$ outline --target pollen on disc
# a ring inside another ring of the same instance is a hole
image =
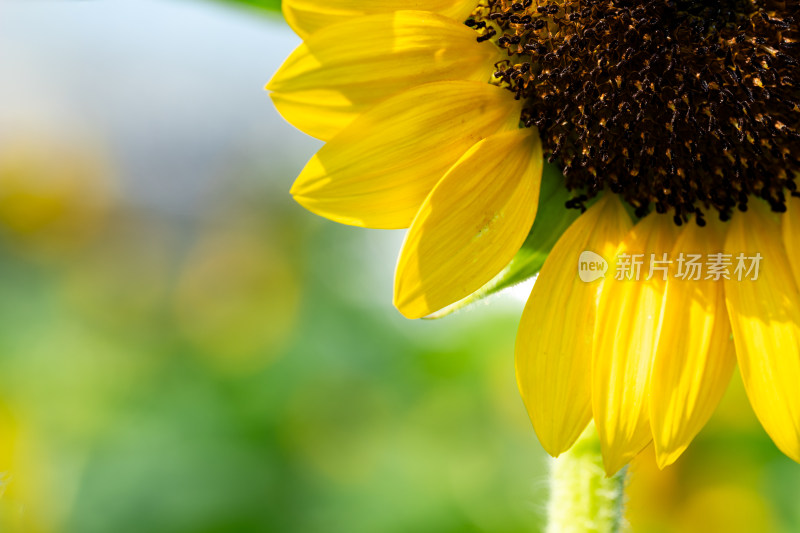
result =
[[[556,2],[534,1],[484,0],[466,23],[476,29],[480,40],[492,40],[506,52],[507,58],[497,64],[495,78],[524,101],[523,125],[538,128],[550,160],[559,163],[574,197],[568,207],[580,207],[604,188],[618,194],[644,216],[652,205],[659,213],[671,212],[678,224],[693,216],[703,224],[705,212],[714,211],[725,221],[736,208],[745,210],[750,196],[766,199],[776,211],[785,211],[786,195],[795,194],[800,165],[800,3],[796,0],[566,0]]]

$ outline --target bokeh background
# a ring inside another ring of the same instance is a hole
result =
[[[303,211],[287,194],[291,181],[320,143],[292,129],[275,113],[262,86],[298,41],[267,0],[233,4],[200,1],[0,1],[0,492],[0,531],[34,533],[194,533],[231,532],[372,533],[541,532],[547,495],[547,459],[536,440],[514,386],[513,344],[524,288],[440,321],[407,321],[391,308],[392,270],[402,234],[337,226]],[[800,532],[800,467],[780,454],[758,426],[737,378],[713,420],[678,464],[659,473],[648,450],[632,465],[627,519],[635,532]]]

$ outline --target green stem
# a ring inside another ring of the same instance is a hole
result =
[[[610,478],[606,476],[603,466],[599,441],[594,426],[591,424],[570,450],[553,461],[550,477],[550,500],[548,506],[548,522],[547,533],[620,533],[623,529],[623,516],[624,490],[627,467]]]

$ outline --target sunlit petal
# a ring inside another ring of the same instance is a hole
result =
[[[787,213],[782,218],[782,228],[783,242],[789,261],[790,266],[796,283],[800,288],[800,198],[792,197],[787,198]]]
[[[395,306],[408,318],[423,317],[469,295],[490,280],[511,261],[530,231],[537,209],[543,161],[541,145],[536,130],[526,128],[498,134],[479,142],[463,156],[438,184],[424,202],[409,231],[399,258],[395,280]]]
[[[415,10],[436,12],[449,17],[458,22],[463,22],[475,8],[477,4],[476,0],[292,0],[282,0],[282,10],[285,18],[294,31],[300,36],[304,38],[324,27],[365,15],[384,13],[400,10]]]
[[[597,302],[603,282],[602,277],[590,282],[583,282],[577,273],[582,252],[589,251],[609,258],[633,225],[617,196],[607,195],[578,218],[559,239],[542,267],[523,313],[516,340],[516,370],[518,386],[536,432],[544,449],[556,457],[571,447],[591,419],[591,352]]]
[[[310,37],[293,52],[267,85],[277,109],[288,122],[310,135],[327,140],[347,126],[354,118],[386,98],[414,86],[437,81],[458,80],[488,81],[493,70],[493,64],[501,58],[499,50],[489,42],[477,43],[475,31],[449,18],[428,12],[400,11],[392,13],[361,17],[324,28]]]
[[[780,238],[780,227],[775,215],[762,206],[755,205],[746,213],[735,213],[725,244],[725,251],[735,257],[742,253],[745,257],[762,257],[757,280],[750,277],[741,281],[734,277],[725,282],[726,301],[732,327],[737,356],[748,397],[758,418],[777,446],[794,460],[800,461],[800,296],[787,256]]]
[[[669,258],[673,261],[673,270],[668,280],[659,341],[650,381],[650,416],[657,460],[662,468],[674,462],[683,452],[710,417],[726,390],[735,365],[735,357],[725,302],[723,281],[704,278],[694,279],[686,265],[686,259],[699,255],[705,259],[708,255],[722,252],[724,241],[724,225],[713,221],[710,225],[702,228],[693,223],[685,225]]]
[[[592,402],[594,417],[603,450],[604,464],[609,475],[616,472],[642,450],[652,440],[648,412],[648,383],[659,335],[666,282],[664,273],[657,271],[651,278],[649,268],[651,254],[656,254],[660,260],[673,249],[679,231],[669,215],[650,214],[638,223],[622,242],[603,288],[598,310],[594,341],[592,375]],[[626,255],[631,267],[621,272]],[[634,265],[638,261],[642,262],[638,276]]]
[[[404,228],[409,226],[426,197],[441,178],[475,143],[498,132],[517,128],[521,106],[510,92],[486,83],[462,81],[429,84],[412,89],[387,100],[363,115],[323,147],[310,161],[297,179],[291,191],[297,201],[311,211],[341,223],[376,228]]]

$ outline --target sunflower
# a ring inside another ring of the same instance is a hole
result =
[[[304,40],[266,86],[278,110],[293,126],[326,142],[300,173],[291,191],[297,201],[312,212],[341,223],[372,228],[409,228],[397,265],[393,303],[405,317],[419,318],[539,274],[521,318],[516,346],[516,370],[519,389],[541,444],[554,457],[568,450],[592,421],[597,428],[607,472],[612,475],[653,441],[659,466],[672,464],[703,427],[723,395],[737,362],[753,409],[775,444],[792,459],[800,461],[800,204],[795,183],[800,170],[800,4],[795,0],[402,0],[284,0],[284,16]],[[597,279],[586,281],[578,272],[585,253],[596,259]],[[687,276],[700,257],[705,271]]]

